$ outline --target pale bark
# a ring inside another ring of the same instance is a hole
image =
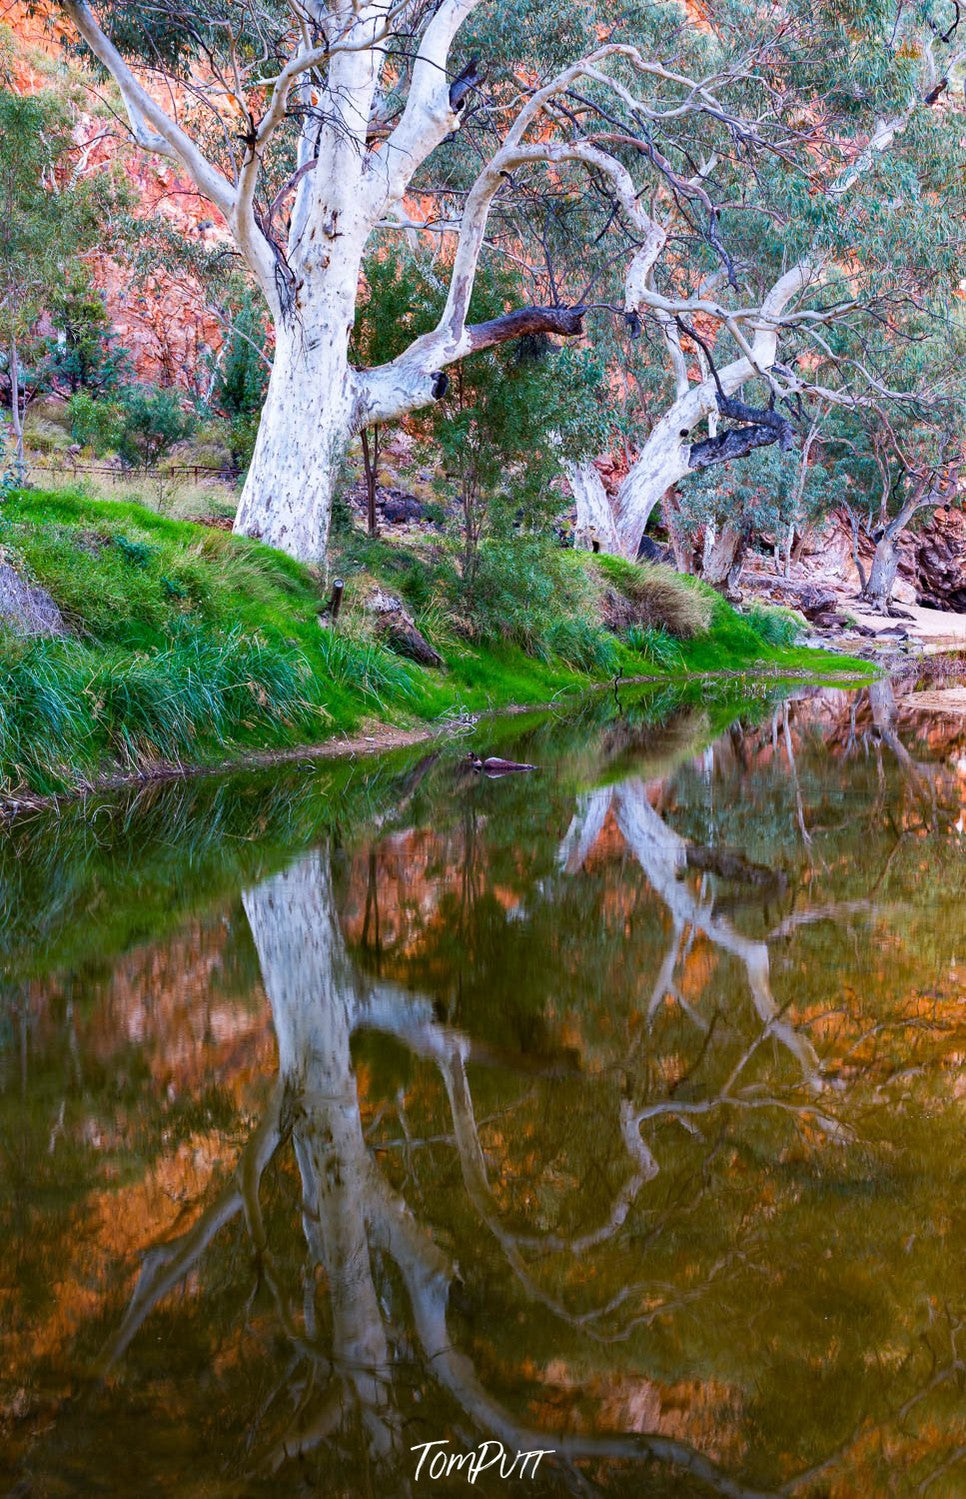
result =
[[[864,587],[864,595],[875,608],[884,612],[889,611],[899,563],[898,542],[901,535],[920,509],[932,509],[951,502],[958,490],[959,467],[953,466],[942,489],[936,487],[932,477],[920,479],[913,491],[894,517],[884,528],[877,542],[868,580]]]
[[[277,336],[275,358],[252,459],[236,515],[235,532],[258,538],[303,560],[321,560],[326,556],[333,498],[357,424],[354,418],[356,385],[347,361],[348,324],[343,320],[343,333],[311,345],[302,327],[282,328]]]
[[[620,554],[620,542],[613,510],[598,469],[590,459],[579,462],[566,462],[564,468],[576,506],[575,546],[580,549],[616,554]]]
[[[24,448],[23,421],[21,409],[21,394],[19,372],[19,353],[17,343],[15,339],[10,342],[9,353],[9,373],[11,389],[11,417],[15,440],[15,448],[14,469],[19,483],[23,483],[26,476],[26,468]]]

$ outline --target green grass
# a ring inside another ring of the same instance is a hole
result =
[[[64,640],[21,640],[0,632],[0,794],[47,793],[92,786],[108,774],[138,774],[160,766],[218,763],[252,750],[284,750],[381,721],[406,726],[514,703],[534,705],[615,677],[750,669],[869,672],[864,663],[786,648],[791,626],[764,610],[742,617],[714,592],[668,571],[584,556],[523,539],[486,549],[473,589],[463,588],[445,552],[433,556],[350,535],[332,561],[347,580],[346,603],[336,631],[319,621],[327,587],[317,573],[260,544],[149,511],[139,505],[32,492],[11,497],[0,512],[0,545],[23,573],[52,594],[72,631]],[[443,672],[418,667],[379,644],[361,600],[376,582],[401,594],[447,664]],[[604,626],[603,595],[618,590],[636,622],[618,634]]]

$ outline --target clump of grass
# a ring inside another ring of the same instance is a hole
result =
[[[413,668],[363,634],[323,628],[320,632],[318,653],[327,677],[348,689],[358,691],[371,698],[381,707],[392,701],[415,703],[419,694]]]
[[[285,653],[257,638],[245,638],[236,630],[217,640],[189,630],[155,653],[103,652],[70,640],[37,640],[6,646],[0,657],[0,790],[9,793],[24,788],[47,793],[90,781],[107,762],[135,772],[156,763],[179,763],[252,743],[276,742],[287,729],[307,739],[325,731],[327,715],[307,660],[295,653]]]
[[[634,625],[627,631],[627,642],[631,649],[647,661],[666,670],[680,669],[683,665],[683,657],[680,644],[666,629],[649,626]]]
[[[689,640],[709,631],[713,615],[713,598],[694,581],[668,567],[656,564],[635,564],[616,557],[600,555],[593,558],[595,568],[608,587],[605,609],[613,628],[623,633],[635,626],[663,631],[681,640]]]
[[[785,648],[794,646],[805,628],[805,620],[793,610],[781,607],[755,605],[747,612],[746,619],[751,628],[764,644],[778,648]]]

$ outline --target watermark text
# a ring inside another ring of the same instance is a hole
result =
[[[444,1451],[451,1445],[447,1439],[442,1439],[413,1446],[410,1450],[419,1454],[415,1474],[416,1482],[425,1477],[436,1480],[461,1472],[470,1484],[474,1484],[485,1470],[502,1479],[535,1477],[542,1458],[553,1455],[554,1449],[542,1449],[512,1453],[499,1440],[490,1440],[466,1452]]]

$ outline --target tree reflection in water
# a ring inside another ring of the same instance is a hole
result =
[[[955,1494],[963,1450],[951,1412],[964,1375],[956,1311],[937,1267],[952,1206],[923,1198],[930,1121],[942,1107],[928,1048],[944,1028],[917,1007],[845,1014],[835,967],[789,966],[804,933],[874,949],[885,883],[848,869],[823,832],[833,813],[814,794],[808,746],[787,715],[684,767],[680,775],[727,780],[713,838],[685,800],[671,817],[672,781],[633,774],[537,809],[547,843],[514,889],[485,821],[502,802],[466,803],[455,842],[438,828],[425,834],[443,888],[396,947],[374,913],[378,855],[398,834],[364,850],[367,896],[363,943],[350,937],[336,889],[346,870],[329,842],[244,892],[243,901],[277,1038],[278,1075],[270,1103],[243,1145],[235,1175],[186,1231],[149,1249],[126,1311],[101,1356],[99,1374],[113,1382],[176,1288],[193,1283],[240,1225],[255,1272],[250,1302],[233,1310],[238,1325],[272,1324],[271,1385],[232,1419],[248,1422],[239,1492],[303,1473],[339,1492],[408,1492],[418,1443],[446,1437],[461,1451],[493,1437],[511,1452],[555,1449],[528,1491],[751,1495],[877,1492],[903,1443],[915,1449],[915,1488],[896,1478],[897,1493]],[[538,973],[526,978],[545,1011],[569,978],[587,1005],[568,1057],[557,1044],[508,1045],[444,995],[460,964],[431,950],[457,932],[486,1001],[484,952],[526,938]],[[771,745],[786,789],[793,736],[797,763],[792,791],[806,874],[786,899],[789,874],[731,851],[726,836]],[[876,818],[887,801],[903,839],[936,827],[945,786],[906,750],[887,694],[867,701],[876,751],[891,754],[899,789],[889,793],[881,759],[860,805]],[[639,1391],[677,1385],[685,1416],[603,1398],[624,1379]],[[370,1075],[378,1036],[408,1081],[398,1092]],[[267,1183],[296,1180],[300,1229],[288,1198]],[[881,1235],[892,1202],[900,1251]],[[845,757],[861,733],[853,709]],[[805,1266],[817,1287],[794,1285]]]

